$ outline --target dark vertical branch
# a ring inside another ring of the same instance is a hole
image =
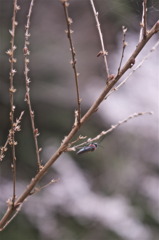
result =
[[[10,86],[9,90],[10,96],[10,122],[11,126],[10,135],[10,139],[9,144],[11,145],[12,153],[12,161],[11,166],[13,174],[13,190],[12,201],[12,205],[13,207],[15,202],[16,196],[16,160],[15,145],[17,144],[15,140],[14,121],[14,113],[15,109],[14,102],[14,94],[16,91],[16,89],[14,87],[14,76],[16,72],[14,65],[16,61],[16,60],[14,57],[14,52],[16,48],[15,43],[15,30],[18,23],[16,21],[16,15],[17,11],[21,8],[17,5],[17,0],[14,0],[13,5],[13,10],[12,25],[12,29],[10,30],[9,31],[11,35],[11,46],[10,50],[7,51],[8,56],[9,54],[10,70],[9,78],[10,80]]]
[[[71,28],[71,24],[73,23],[72,19],[69,16],[68,11],[68,7],[69,5],[68,0],[61,0],[62,3],[64,8],[65,17],[67,25],[67,31],[66,31],[68,39],[69,39],[70,49],[72,57],[72,58],[71,62],[74,73],[75,82],[76,88],[77,104],[77,112],[78,110],[77,119],[77,124],[81,125],[80,124],[81,114],[81,102],[79,90],[78,78],[79,74],[77,71],[76,63],[77,63],[76,57],[76,53],[74,48],[72,39],[71,35],[73,32]]]
[[[25,27],[26,29],[25,34],[24,51],[24,73],[25,77],[26,91],[25,99],[28,105],[30,117],[32,128],[34,140],[36,152],[36,156],[37,160],[38,170],[40,170],[42,166],[41,167],[41,163],[40,154],[39,153],[41,149],[39,149],[38,141],[37,138],[39,135],[38,129],[35,126],[34,116],[34,112],[32,109],[32,107],[30,95],[30,78],[28,77],[29,67],[28,69],[29,59],[28,57],[30,53],[28,46],[29,46],[29,39],[30,35],[29,31],[30,27],[30,20],[32,12],[33,4],[34,4],[34,0],[31,0],[30,6],[29,8],[29,12],[27,16],[27,23]]]

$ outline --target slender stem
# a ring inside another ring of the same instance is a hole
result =
[[[31,0],[30,6],[29,8],[29,12],[27,16],[27,21],[25,34],[24,51],[24,73],[25,77],[26,91],[25,99],[28,105],[29,112],[30,118],[33,134],[34,141],[36,153],[37,163],[39,171],[42,166],[41,165],[41,161],[39,151],[38,139],[37,138],[39,134],[38,130],[35,126],[34,116],[34,112],[32,109],[32,107],[30,95],[30,78],[28,77],[29,67],[28,69],[29,60],[28,56],[30,53],[28,48],[29,44],[29,40],[28,42],[30,35],[29,31],[30,27],[30,20],[32,12],[32,9],[34,4],[34,0]]]
[[[9,88],[10,96],[10,115],[11,133],[11,138],[10,143],[12,151],[12,162],[11,166],[13,174],[13,190],[12,201],[12,205],[13,207],[15,202],[16,196],[16,160],[15,145],[16,145],[14,133],[14,113],[15,109],[14,102],[14,94],[16,91],[16,89],[14,87],[14,76],[16,72],[16,71],[14,68],[14,64],[16,61],[16,59],[14,57],[14,52],[16,48],[14,44],[15,40],[15,31],[17,23],[16,20],[16,15],[17,11],[19,8],[19,6],[17,6],[17,0],[14,0],[13,5],[13,10],[12,25],[12,29],[10,30],[11,38],[11,48],[8,52],[8,53],[10,56],[9,60],[10,64],[10,90]]]
[[[4,146],[0,148],[0,161],[2,161],[5,156],[4,153],[9,149],[7,148],[8,146],[12,141],[12,134],[13,130],[15,135],[15,132],[22,130],[20,129],[20,125],[19,125],[22,119],[22,117],[24,113],[23,111],[22,111],[19,117],[14,124],[13,123],[14,128],[9,130],[9,133],[6,141],[4,145],[2,145]]]
[[[125,40],[127,30],[128,29],[123,26],[122,27],[123,37],[123,43],[122,52],[121,59],[119,64],[118,73],[119,74],[121,67],[124,56],[124,52],[127,45],[126,41]]]
[[[143,13],[144,11],[143,20],[144,24],[143,31],[143,38],[145,38],[147,33],[147,0],[143,0]]]
[[[3,160],[5,156],[5,152],[7,151],[7,147],[9,143],[9,137],[8,137],[5,143],[1,148],[0,146],[0,161],[2,161]]]
[[[99,35],[99,37],[101,44],[102,49],[102,53],[101,55],[103,56],[105,65],[106,77],[107,81],[109,77],[109,69],[107,59],[107,53],[105,49],[103,38],[103,36],[101,30],[99,21],[98,16],[98,12],[97,12],[95,7],[94,2],[95,1],[91,0],[90,1],[93,11],[95,18],[96,23]]]
[[[67,31],[66,31],[68,39],[69,39],[70,49],[72,57],[72,58],[71,62],[74,73],[75,83],[76,88],[77,104],[77,109],[78,113],[77,118],[77,124],[80,124],[81,112],[81,102],[79,90],[78,78],[79,74],[77,71],[76,62],[77,64],[76,56],[75,47],[74,49],[73,42],[71,34],[74,32],[71,29],[72,19],[69,17],[68,10],[69,3],[66,1],[62,1],[62,2],[64,9],[65,17],[67,25]]]
[[[147,0],[143,0],[142,6],[143,5],[142,20],[140,25],[141,25],[140,33],[139,37],[139,41],[141,41],[141,39],[146,37],[147,31]]]

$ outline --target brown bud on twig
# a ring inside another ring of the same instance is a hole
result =
[[[18,5],[17,4],[15,10],[18,10],[16,11],[20,10],[20,6]]]
[[[108,53],[107,51],[101,51],[103,50],[99,51],[99,54],[98,52],[97,57],[101,56],[105,56],[109,54]]]
[[[6,51],[6,54],[10,56],[12,56],[13,52],[11,49],[10,49]]]
[[[72,18],[68,17],[68,22],[70,26],[73,22]]]
[[[13,87],[12,87],[9,89],[10,93],[15,93],[16,91],[17,90]]]
[[[27,47],[25,46],[23,49],[24,55],[29,55],[30,53]]]
[[[9,30],[9,34],[10,33],[13,38],[14,36],[14,34],[12,30]]]
[[[34,134],[36,137],[40,135],[37,128],[34,130]]]

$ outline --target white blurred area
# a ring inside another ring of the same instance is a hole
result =
[[[51,236],[55,237],[60,235],[61,228],[56,221],[56,217],[55,213],[59,211],[64,215],[74,216],[81,224],[85,224],[88,221],[96,222],[113,231],[124,240],[134,240],[138,239],[151,240],[152,238],[151,229],[143,225],[137,213],[135,215],[133,208],[127,199],[121,195],[115,195],[112,197],[108,197],[96,193],[91,190],[91,186],[87,178],[82,171],[69,155],[66,154],[56,162],[53,167],[57,172],[60,180],[44,190],[40,197],[36,195],[32,197],[31,201],[26,202],[23,209],[30,219],[32,221],[40,228],[44,236]],[[49,156],[52,151],[52,147],[45,148],[45,154]],[[47,220],[45,225],[45,219]]]
[[[136,70],[129,78],[124,85],[120,87],[118,91],[115,91],[102,103],[98,112],[103,119],[103,121],[110,121],[114,124],[132,114],[136,112],[142,112],[153,111],[153,116],[146,115],[131,121],[129,131],[133,131],[138,126],[141,130],[140,134],[143,135],[146,133],[152,137],[159,138],[159,67],[159,45],[149,56],[143,63],[141,67]],[[102,90],[103,85],[102,82],[105,81],[98,76],[94,76],[93,83],[91,85],[91,79],[86,89],[84,87],[85,94],[89,100],[89,104],[98,97]],[[135,65],[130,70],[125,73],[119,82],[116,86],[126,78],[136,67],[150,51],[159,39],[159,38],[155,36],[145,47],[143,51],[139,55],[139,57],[137,57]],[[139,40],[135,36],[130,34],[125,38],[128,44],[126,48],[123,61],[123,65],[131,55],[135,48]],[[121,44],[118,48],[118,50],[111,54],[111,62],[113,62],[110,67],[113,75],[117,73],[122,47],[122,42],[121,39],[117,42]],[[109,54],[108,56],[108,63],[109,61]],[[123,129],[124,132],[125,125]]]

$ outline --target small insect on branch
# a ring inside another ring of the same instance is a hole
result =
[[[78,79],[79,73],[77,71],[76,62],[77,64],[76,56],[75,47],[74,49],[72,37],[73,30],[71,29],[71,25],[73,22],[71,18],[69,16],[68,9],[69,5],[68,0],[61,0],[64,10],[65,17],[67,26],[67,30],[66,31],[70,46],[70,49],[72,57],[71,63],[74,73],[75,83],[76,89],[77,105],[77,112],[78,110],[77,119],[77,124],[80,125],[81,113],[81,102],[79,90],[79,86]]]
[[[79,150],[78,150],[76,154],[79,155],[80,155],[87,152],[91,152],[96,150],[98,145],[97,143],[90,143],[90,144],[85,146]]]

